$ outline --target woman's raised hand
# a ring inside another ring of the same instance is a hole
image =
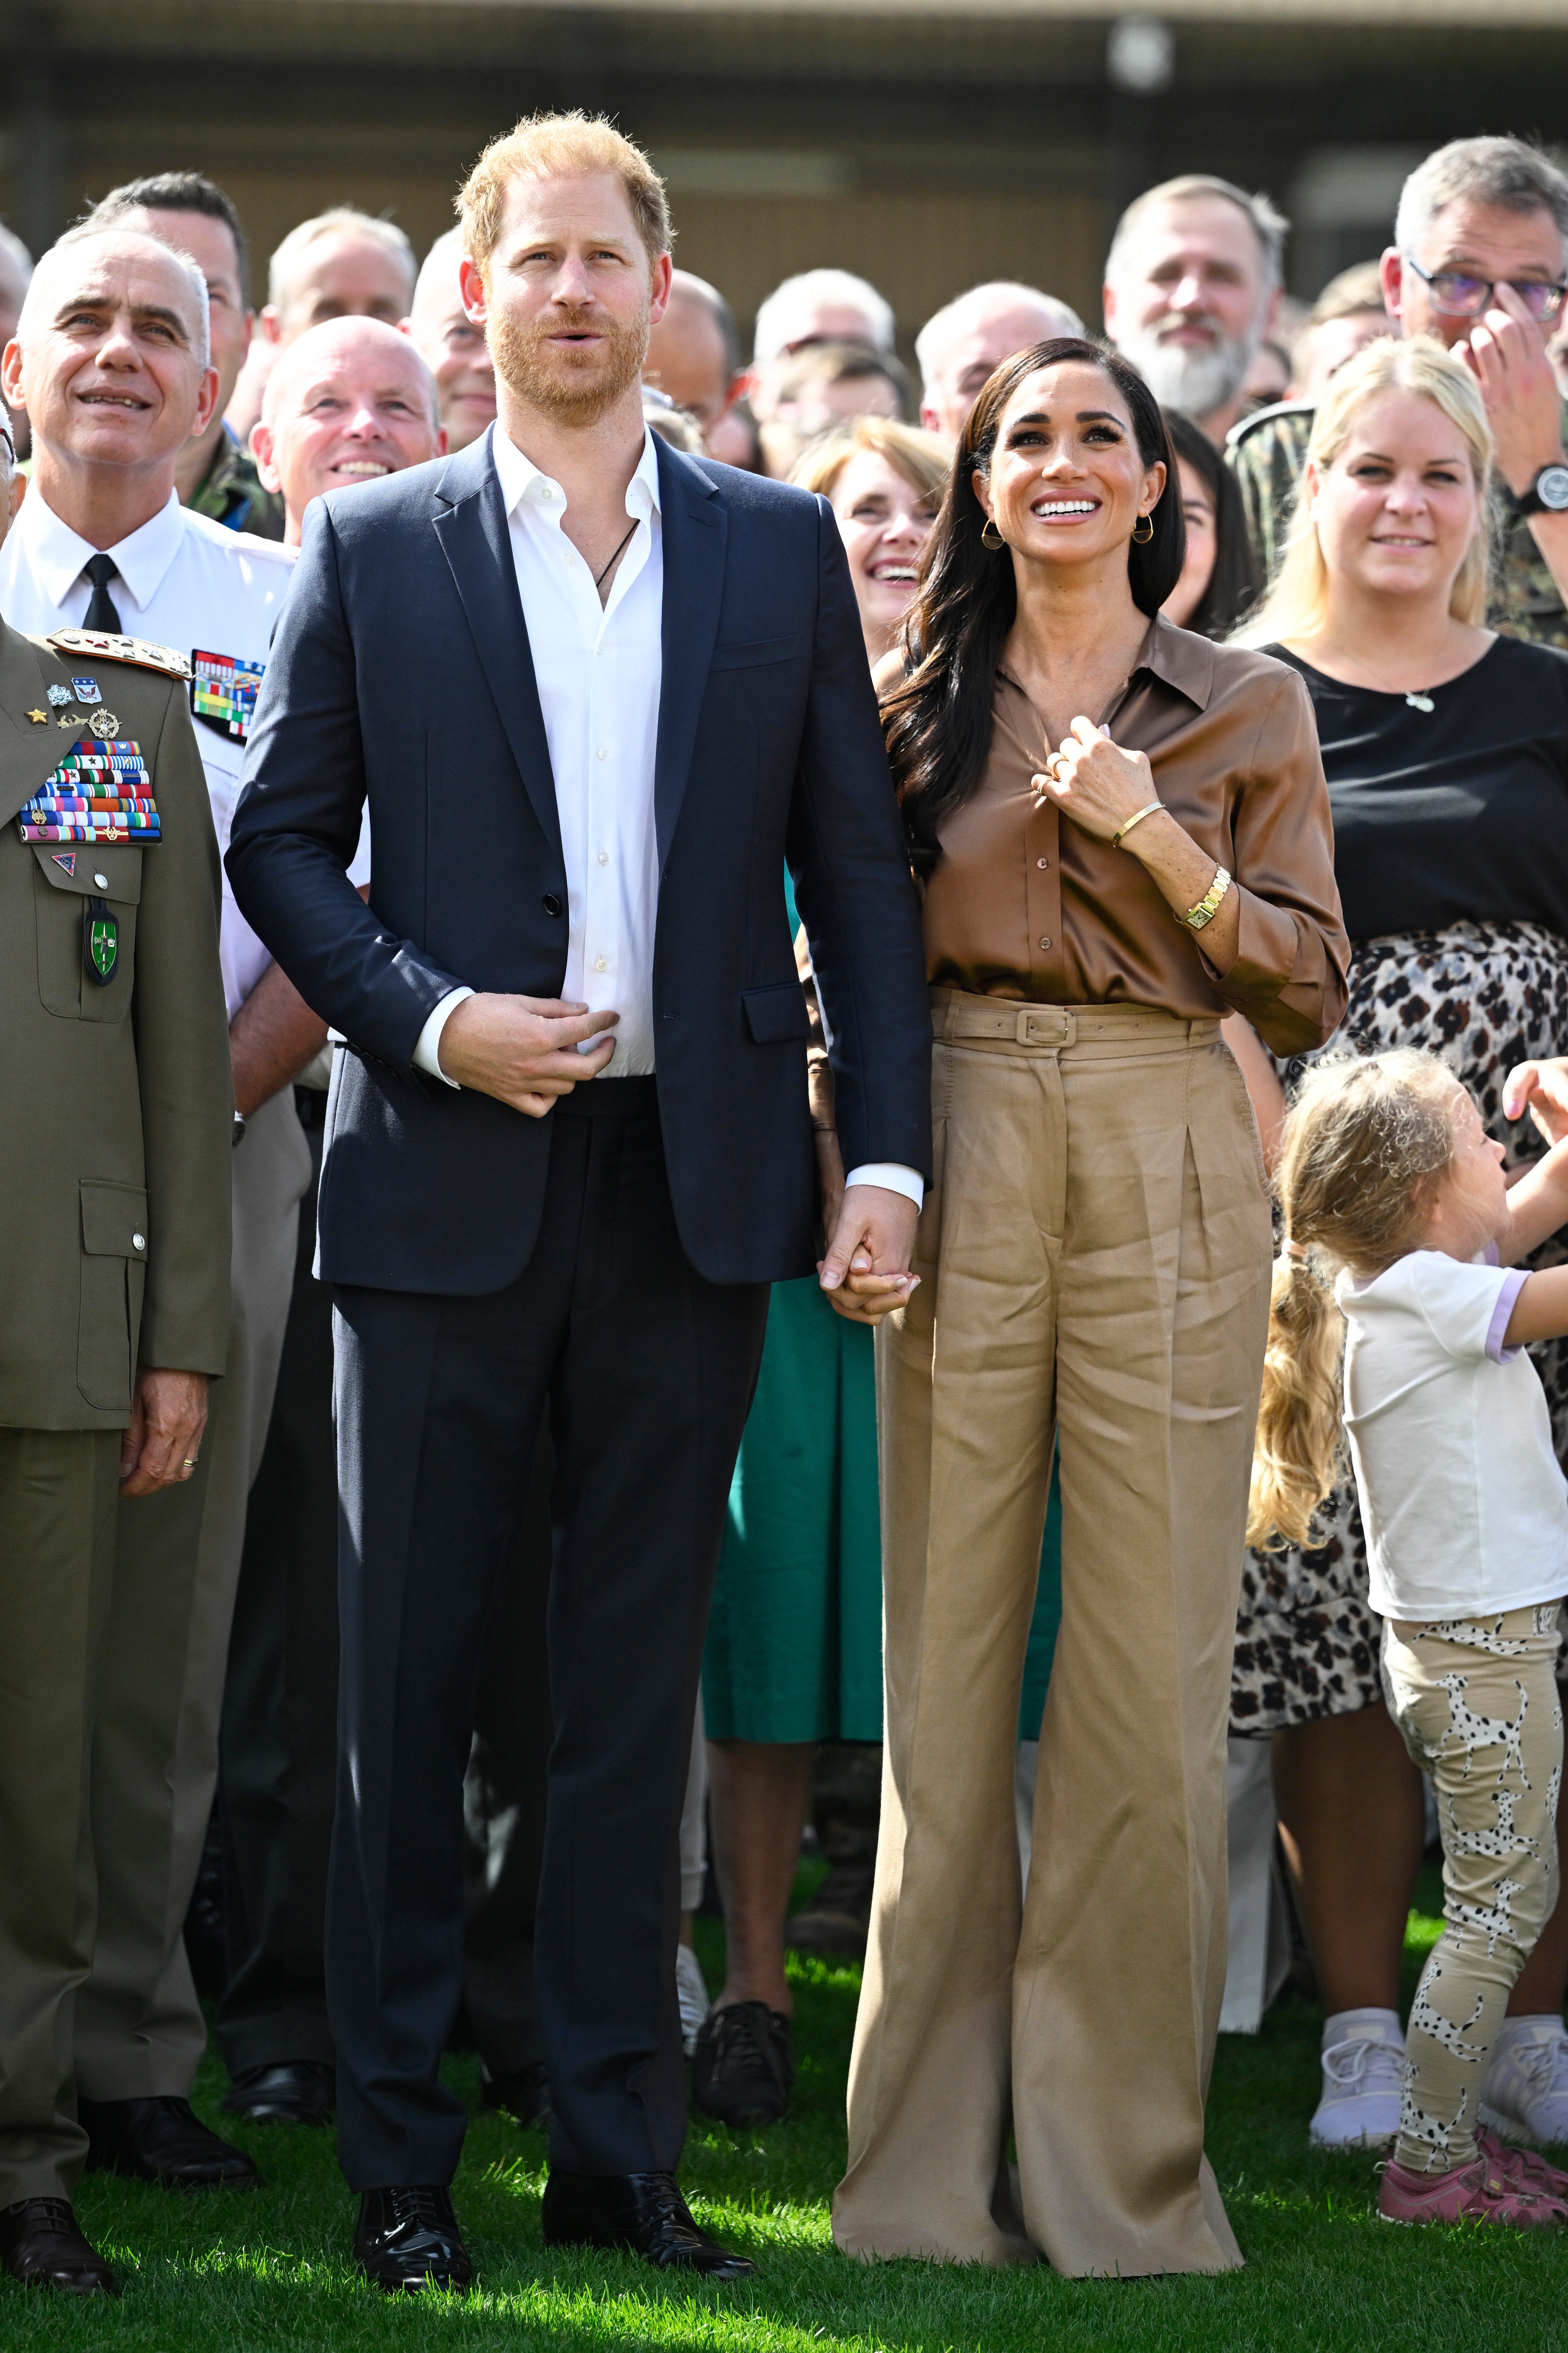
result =
[[[1150,762],[1144,753],[1128,750],[1115,744],[1106,729],[1079,715],[1032,784],[1039,799],[1052,801],[1080,828],[1097,839],[1109,840],[1134,814],[1156,797]]]

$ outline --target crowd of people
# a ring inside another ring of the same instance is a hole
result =
[[[835,2242],[846,2252],[1134,2274],[1240,2263],[1202,2135],[1226,1968],[1226,1735],[1269,1742],[1284,1860],[1325,2012],[1315,2144],[1394,2149],[1378,2197],[1391,2218],[1568,2222],[1568,2178],[1514,2146],[1568,2141],[1568,1906],[1558,1907],[1557,1604],[1568,1588],[1568,1307],[1561,1304],[1568,1040],[1568,461],[1563,444],[1568,178],[1518,140],[1457,140],[1410,174],[1388,249],[1292,306],[1276,206],[1205,174],[1147,190],[1110,240],[1100,340],[1059,297],[1008,280],[958,290],[911,339],[874,286],[838,267],[789,278],[758,309],[750,359],[721,290],[673,263],[663,186],[618,132],[583,115],[539,118],[489,148],[423,261],[395,223],[339,206],[282,239],[258,309],[240,215],[212,179],[180,169],[115,188],[37,262],[0,228],[0,665],[8,1123],[0,1167],[29,1241],[0,1288],[0,2260],[29,2284],[113,2290],[69,2203],[84,2165],[186,2189],[255,2182],[257,2162],[189,2105],[208,2034],[191,1951],[199,1883],[227,2115],[288,2130],[336,2123],[365,2276],[389,2289],[468,2281],[450,2189],[466,2121],[438,2063],[466,2038],[487,2104],[551,2135],[544,2233],[730,2280],[752,2267],[695,2223],[675,2182],[687,2104],[735,2126],[785,2117],[795,2075],[788,1949],[864,1959]],[[1427,1813],[1436,1788],[1450,1914],[1405,2031],[1397,1968]],[[710,1846],[726,1978],[708,1988],[692,1941]],[[1465,1414],[1496,1417],[1497,1453],[1464,1485]],[[1452,1490],[1440,1527],[1412,1467],[1438,1461]],[[791,1916],[803,1840],[827,1870]]]

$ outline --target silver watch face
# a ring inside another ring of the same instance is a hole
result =
[[[1534,487],[1542,506],[1554,512],[1568,510],[1568,464],[1552,464],[1542,469],[1537,477]]]

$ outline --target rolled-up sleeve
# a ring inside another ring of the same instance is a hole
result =
[[[1204,957],[1215,988],[1231,1008],[1245,1016],[1273,1051],[1286,1056],[1319,1047],[1332,1034],[1346,1010],[1350,951],[1334,871],[1331,807],[1310,700],[1299,675],[1285,670],[1263,717],[1252,754],[1241,774],[1230,819],[1240,918],[1237,955],[1223,974]]]

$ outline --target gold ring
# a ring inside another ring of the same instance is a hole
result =
[[[197,1461],[197,1458],[184,1458],[184,1467],[188,1468],[193,1468],[196,1467]]]

